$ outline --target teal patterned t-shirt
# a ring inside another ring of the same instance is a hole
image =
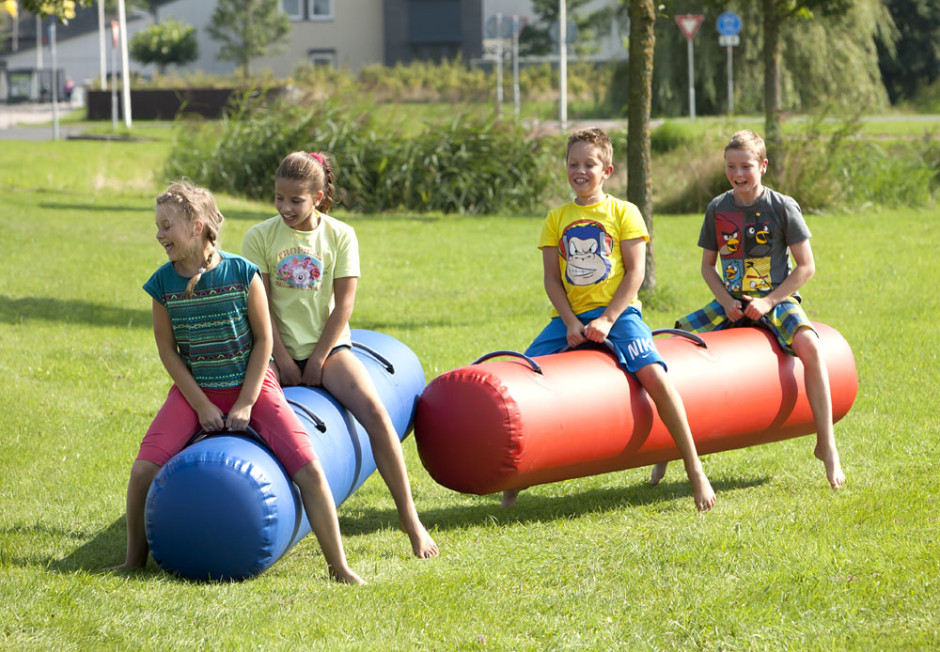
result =
[[[255,275],[259,273],[258,267],[243,257],[220,251],[221,257],[219,265],[203,274],[196,286],[192,297],[184,299],[183,294],[189,278],[179,275],[169,262],[159,268],[143,286],[144,290],[167,308],[179,353],[200,387],[211,389],[235,388],[243,384],[249,357],[254,343],[247,312],[249,286]]]

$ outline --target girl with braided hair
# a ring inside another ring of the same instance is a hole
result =
[[[251,426],[265,441],[299,489],[304,508],[327,561],[331,577],[340,582],[360,584],[364,581],[346,564],[337,515],[326,477],[304,428],[287,402],[268,363],[274,345],[264,286],[257,266],[242,257],[219,250],[219,232],[224,219],[209,191],[184,182],[174,182],[156,199],[156,237],[169,259],[143,286],[152,299],[153,329],[160,358],[174,383],[166,400],[143,439],[132,469],[127,492],[127,545],[125,562],[118,568],[140,568],[146,564],[149,552],[145,529],[145,511],[147,491],[160,468],[181,450],[200,428],[207,433],[227,430],[241,433]]]

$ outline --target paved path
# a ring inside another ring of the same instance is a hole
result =
[[[53,140],[53,107],[51,103],[38,104],[32,103],[20,103],[14,104],[0,103],[0,140]],[[64,125],[60,122],[59,129],[59,138],[64,139],[71,135],[78,135],[81,131],[81,127],[76,125]],[[58,103],[58,114],[60,121],[71,112],[77,108],[65,103]]]

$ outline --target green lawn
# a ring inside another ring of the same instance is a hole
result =
[[[154,174],[166,153],[167,143],[7,143],[0,152],[0,457],[0,648],[9,649],[653,649],[928,649],[940,647],[940,427],[936,394],[940,384],[940,301],[931,289],[940,275],[940,221],[935,210],[889,210],[809,217],[818,272],[803,294],[810,317],[836,327],[854,347],[860,381],[857,403],[836,429],[848,482],[841,492],[830,491],[810,437],[706,456],[703,462],[719,497],[714,511],[698,515],[679,464],[659,487],[648,487],[644,468],[531,488],[510,511],[500,510],[497,498],[460,495],[437,485],[422,468],[411,436],[403,444],[418,508],[442,551],[438,560],[416,561],[405,536],[396,530],[394,506],[380,478],[374,476],[338,510],[350,564],[371,582],[361,589],[331,584],[316,540],[309,536],[259,578],[239,583],[194,583],[170,577],[153,564],[136,575],[107,574],[100,569],[123,559],[125,485],[140,439],[170,385],[152,340],[148,298],[140,286],[165,258],[153,237]],[[465,218],[398,215],[349,217],[360,238],[363,272],[353,327],[382,330],[404,341],[419,355],[428,379],[492,350],[524,347],[549,317],[536,242],[541,216]],[[655,230],[659,293],[648,302],[645,317],[653,327],[669,326],[676,315],[706,302],[709,293],[699,276],[698,215],[658,218]],[[248,226],[274,213],[268,204],[219,197],[227,222],[222,246],[236,252]]]

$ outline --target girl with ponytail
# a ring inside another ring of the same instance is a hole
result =
[[[275,205],[278,215],[252,227],[245,235],[242,250],[244,256],[259,266],[269,300],[273,324],[274,349],[272,365],[282,385],[322,386],[357,419],[367,432],[378,469],[396,504],[401,529],[408,535],[415,557],[424,558],[438,556],[438,547],[421,522],[414,503],[400,443],[391,420],[365,367],[352,352],[349,322],[353,310],[360,268],[357,239],[352,227],[327,214],[334,202],[334,169],[328,156],[324,153],[296,151],[283,158],[274,178]]]

